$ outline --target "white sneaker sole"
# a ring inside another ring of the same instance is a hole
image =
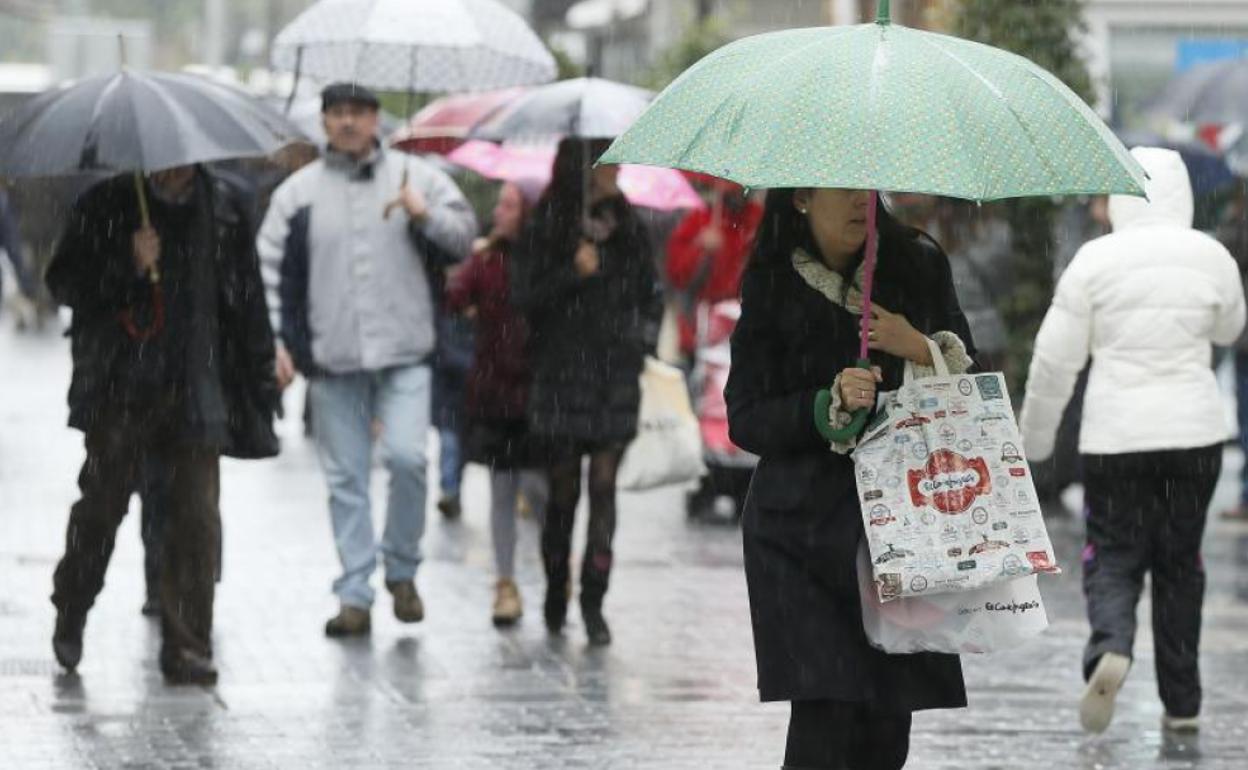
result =
[[[1091,733],[1104,733],[1113,719],[1116,697],[1127,675],[1131,661],[1125,656],[1115,653],[1106,653],[1099,661],[1089,681],[1082,698],[1080,709],[1080,721],[1084,730]]]
[[[1199,717],[1184,718],[1180,718],[1165,716],[1162,721],[1163,730],[1172,733],[1188,735],[1199,733],[1200,729]]]

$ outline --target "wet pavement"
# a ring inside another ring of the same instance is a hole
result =
[[[484,471],[469,468],[463,521],[446,523],[432,509],[419,585],[429,612],[424,624],[403,627],[390,617],[387,597],[379,598],[371,640],[343,643],[324,639],[320,627],[336,606],[328,587],[336,570],[323,486],[312,450],[293,421],[282,426],[286,450],[276,461],[224,464],[225,565],[217,602],[216,645],[222,683],[214,689],[165,687],[157,670],[158,626],[138,614],[144,592],[137,515],[127,517],[104,591],[89,619],[80,676],[60,676],[48,648],[54,613],[47,597],[82,454],[80,435],[65,428],[68,346],[56,335],[15,336],[6,324],[0,334],[0,768],[736,768],[779,767],[788,709],[757,703],[739,534],[731,528],[689,525],[676,493],[623,496],[615,573],[607,606],[616,641],[608,650],[587,649],[575,609],[565,638],[548,639],[540,620],[541,579],[534,523],[523,521],[518,577],[530,611],[515,630],[497,632],[488,619],[492,585]],[[1162,735],[1152,667],[1151,634],[1143,630],[1117,720],[1104,737],[1085,739],[1078,730],[1079,660],[1085,629],[1078,589],[1079,523],[1056,509],[1049,526],[1069,573],[1042,582],[1053,623],[1042,638],[1016,651],[966,660],[971,708],[917,715],[909,769],[932,770],[1044,767],[1096,770],[1167,768],[1241,769],[1248,761],[1248,527],[1214,521],[1206,541],[1210,581],[1202,659],[1207,697],[1200,738],[1177,743]],[[1215,508],[1233,499],[1238,454],[1231,451]]]

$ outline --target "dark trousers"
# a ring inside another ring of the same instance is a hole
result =
[[[153,452],[143,458],[138,492],[141,502],[141,537],[144,548],[144,567],[147,598],[159,600],[159,583],[162,560],[161,555],[165,534],[169,496],[170,476],[161,457]]]
[[[131,496],[141,484],[144,458],[150,454],[160,456],[167,477],[168,493],[160,555],[159,596],[161,605],[163,642],[162,659],[169,659],[183,649],[210,657],[214,592],[220,534],[219,497],[219,456],[217,451],[160,439],[158,431],[147,427],[116,425],[89,432],[86,437],[87,458],[79,475],[80,498],[71,508],[64,555],[55,570],[52,602],[61,611],[86,614],[102,589],[117,530],[126,513]]]
[[[909,713],[882,713],[871,710],[866,704],[825,700],[791,701],[791,715],[788,732],[784,768],[791,770],[899,770],[904,767],[909,751],[911,717]]]
[[[1136,629],[1136,610],[1146,572],[1151,574],[1155,666],[1160,696],[1169,715],[1188,718],[1200,713],[1201,693],[1198,655],[1205,581],[1201,545],[1208,509],[1221,468],[1222,448],[1217,445],[1198,449],[1084,456],[1085,501],[1087,524],[1083,584],[1092,634],[1084,653],[1084,678],[1090,675],[1100,657],[1109,651],[1131,657]]]
[[[1248,459],[1248,353],[1236,351],[1234,355],[1234,364],[1236,387],[1238,436],[1238,443],[1247,461]],[[1241,506],[1248,506],[1248,460],[1241,470],[1241,481],[1239,502]]]
[[[602,448],[589,451],[589,521],[586,546],[581,573],[581,604],[585,606],[600,608],[608,586],[613,557],[612,543],[616,525],[616,476],[624,451],[619,448]],[[567,584],[570,574],[571,543],[577,506],[581,491],[581,471],[582,453],[568,455],[553,463],[549,469],[550,491],[542,530],[541,545],[549,590]]]

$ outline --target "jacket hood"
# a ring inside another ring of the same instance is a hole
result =
[[[1141,224],[1169,224],[1185,228],[1192,228],[1194,205],[1193,194],[1188,173],[1179,153],[1172,150],[1152,147],[1136,147],[1130,151],[1149,176],[1145,186],[1147,199],[1123,195],[1110,195],[1108,213],[1114,231]]]

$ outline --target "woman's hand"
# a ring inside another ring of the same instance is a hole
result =
[[[593,243],[584,240],[578,248],[574,257],[574,266],[578,275],[583,278],[587,278],[597,273],[600,267],[600,259],[597,248]]]
[[[868,341],[868,347],[873,350],[879,350],[923,366],[933,365],[930,349],[925,336],[916,330],[903,315],[893,313],[877,305],[871,307],[871,320]]]
[[[841,401],[843,408],[847,411],[853,412],[863,408],[870,409],[875,406],[877,384],[882,381],[882,374],[879,367],[873,367],[869,370],[854,367],[843,370],[840,376]]]

